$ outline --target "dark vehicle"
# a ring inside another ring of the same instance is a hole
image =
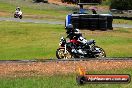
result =
[[[71,3],[74,4],[84,4],[82,5],[89,4],[99,4],[103,1],[101,0],[61,0],[61,2],[71,4]]]
[[[81,4],[85,5],[86,4],[101,4],[102,2],[102,0],[77,0],[78,3],[76,3],[80,5]]]
[[[32,0],[35,2],[40,3],[38,2],[48,3],[48,0]]]
[[[95,45],[95,40],[92,40],[88,41],[88,45],[83,45],[79,43],[81,42],[79,42],[75,39],[70,40],[66,41],[66,39],[62,37],[60,40],[60,44],[59,42],[60,47],[57,49],[56,53],[56,57],[59,59],[64,59],[79,58],[101,58],[106,57],[106,55],[105,51],[101,48]],[[76,53],[73,53],[72,50],[75,49],[76,51]],[[81,55],[80,53],[81,51]]]

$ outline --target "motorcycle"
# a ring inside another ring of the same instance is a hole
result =
[[[22,12],[20,11],[15,11],[14,16],[14,18],[18,18],[22,19],[23,15],[22,17]]]
[[[106,55],[105,51],[101,48],[95,45],[96,41],[95,43],[95,40],[90,40],[86,43],[88,44],[82,44],[78,41],[76,39],[72,39],[67,41],[66,38],[62,37],[60,40],[59,46],[61,46],[57,49],[56,53],[56,57],[59,59],[64,59],[79,58],[101,58],[106,57]]]

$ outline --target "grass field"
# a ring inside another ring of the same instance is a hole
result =
[[[33,3],[32,0],[12,0],[14,1],[10,0],[0,0],[0,16],[9,17],[13,17],[13,13],[14,13],[16,7],[19,6],[20,6],[23,12],[24,19],[25,18],[41,19],[46,20],[59,20],[63,21],[65,20],[65,16],[70,13],[73,13],[73,11],[78,11],[78,8],[74,6],[75,7],[71,6],[72,7],[67,6],[51,4],[37,3]],[[114,19],[113,23],[118,24],[132,24],[132,22],[128,20],[118,20]],[[107,1],[104,5],[103,3],[103,6],[99,5],[98,8],[101,8],[107,10],[109,10],[104,8],[107,7],[107,8],[109,7],[105,4],[109,3]],[[105,12],[104,10],[102,11],[96,11],[99,13],[108,13],[110,12],[108,11]],[[91,11],[87,11],[90,13],[91,15]],[[89,5],[87,8],[90,7]],[[107,6],[104,6],[105,5]]]
[[[23,58],[27,59],[32,58],[49,58],[55,55],[55,51],[57,48],[60,36],[64,34],[64,30],[62,25],[57,25],[39,24],[25,23],[7,22],[0,22],[0,25],[4,25],[2,26],[0,26],[0,42],[1,40],[0,47],[0,58],[7,59]]]
[[[61,36],[62,36],[66,37],[64,27],[63,25],[56,25],[44,24],[26,23],[8,22],[2,21],[4,22],[0,22],[0,59],[3,60],[23,59],[47,58],[56,58],[55,53],[55,52],[58,47],[59,40]],[[106,51],[107,57],[132,57],[132,51],[131,53],[132,47],[132,29],[129,29],[117,28],[112,31],[94,31],[82,30],[83,36],[84,36],[88,39],[95,39],[97,43],[97,45],[101,47]]]
[[[114,19],[113,22],[115,24],[130,24],[131,26],[132,22],[131,20],[129,20],[117,19]]]
[[[56,50],[58,47],[59,40],[61,36],[66,36],[64,28],[64,25],[54,25],[46,24],[24,23],[10,22],[4,21],[0,21],[0,60],[19,60],[23,59],[27,60],[34,59],[43,59],[56,58],[55,54]],[[30,77],[26,76],[22,77],[7,77],[9,76],[5,77],[0,76],[0,88],[108,88],[132,88],[132,82],[128,84],[89,84],[81,86],[77,85],[76,80],[76,74],[72,74],[62,75],[56,74],[52,76],[47,76],[43,75],[39,76],[38,77],[36,73],[36,76],[32,76]],[[76,10],[76,8],[70,7],[60,6],[52,4],[32,3],[31,1],[33,0],[0,0],[0,15],[1,17],[1,12],[5,14],[3,16],[11,17],[16,7],[19,6],[21,7],[23,12],[24,12],[24,18],[30,18],[52,20],[60,20],[64,21],[65,17],[68,13],[72,13],[73,10]],[[113,31],[96,31],[80,30],[87,39],[95,39],[97,43],[97,45],[101,47],[106,51],[107,57],[132,57],[132,29],[116,28],[115,27]],[[130,74],[132,77],[132,68],[128,68],[126,69],[117,69],[101,71],[88,71],[88,73],[93,74],[97,73],[102,74]],[[114,23],[117,23],[132,24],[131,21],[123,20],[114,20]]]
[[[24,18],[30,18],[41,19],[45,19],[50,20],[48,19],[60,20],[64,20],[66,15],[73,12],[71,11],[76,9],[73,7],[59,6],[60,5],[51,4],[35,3],[32,2],[28,0],[27,1],[21,0],[10,0],[4,1],[6,0],[0,0],[0,12],[6,13],[5,14],[5,16],[9,16],[7,17],[12,16],[13,18],[13,14],[17,6],[18,8],[18,6],[22,8],[21,9],[23,13]]]
[[[1,84],[0,88],[108,88],[106,87],[113,88],[131,88],[132,86],[132,82],[131,82],[127,84],[88,84],[80,86],[81,85],[77,85],[76,80],[76,74],[68,74],[70,75],[66,74],[68,75],[59,75],[47,76],[43,76],[27,77],[0,77],[0,86]],[[93,74],[128,74],[132,75],[132,69],[130,68],[126,69],[117,69],[102,71],[88,71],[88,73]]]

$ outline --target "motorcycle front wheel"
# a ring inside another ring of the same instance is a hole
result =
[[[17,18],[16,14],[14,14],[14,18]]]
[[[95,57],[98,58],[102,58],[106,57],[106,53],[105,52],[101,47],[95,46],[94,47],[95,51],[98,51],[100,53],[95,54]]]
[[[22,19],[22,15],[20,15],[19,18]]]
[[[56,53],[56,57],[59,59],[71,59],[72,57],[72,55],[70,54],[71,53],[66,50],[66,53],[64,48],[60,48],[58,49],[57,49]]]

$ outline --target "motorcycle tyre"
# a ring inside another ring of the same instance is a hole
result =
[[[100,52],[101,50],[102,56],[103,57],[96,57],[95,55],[95,58],[102,58],[106,57],[106,53],[105,52],[103,48],[102,50],[102,48],[98,46],[94,46],[94,48],[99,48]]]
[[[73,56],[69,53],[71,55],[70,58],[65,58],[64,52],[64,48],[58,48],[56,52],[56,57],[59,59],[71,59],[72,57]],[[59,53],[60,50],[62,50],[64,57],[62,58],[60,57],[58,53]],[[68,52],[68,51],[67,50],[67,52]]]
[[[17,17],[14,13],[14,18],[18,18]]]
[[[22,15],[20,15],[19,18],[22,19]]]

